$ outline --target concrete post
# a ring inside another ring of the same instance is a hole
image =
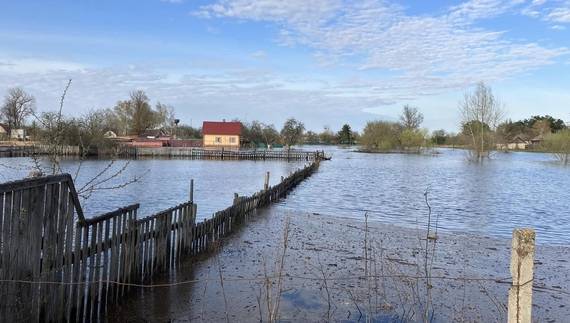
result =
[[[533,274],[535,241],[536,235],[535,231],[531,229],[521,228],[516,228],[513,232],[511,256],[511,264],[510,271],[513,278],[512,286],[509,292],[508,309],[508,323],[531,323],[532,299]]]
[[[264,190],[268,190],[269,186],[269,182],[270,172],[266,172],[265,175],[265,179]]]

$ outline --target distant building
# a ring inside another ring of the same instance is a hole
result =
[[[22,141],[26,140],[26,130],[24,129],[11,129],[11,133],[10,138],[11,140]]]
[[[6,125],[2,124],[0,124],[0,140],[4,140],[8,138],[8,127]]]
[[[221,148],[236,149],[240,147],[240,139],[242,131],[242,122],[226,122],[225,119],[221,122],[205,121],[204,120],[202,129],[203,139],[203,148]]]

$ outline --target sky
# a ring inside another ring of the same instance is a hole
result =
[[[338,132],[345,123],[360,133],[368,120],[397,120],[405,104],[418,108],[424,115],[423,127],[455,131],[459,130],[458,105],[465,91],[470,91],[483,80],[507,106],[507,117],[516,121],[536,115],[549,115],[570,122],[570,0],[433,0],[286,0],[3,0],[0,12],[0,93],[3,97],[9,87],[21,87],[36,98],[38,111],[59,110],[62,92],[71,78],[72,82],[66,96],[63,111],[71,116],[81,116],[91,109],[113,108],[117,101],[128,99],[130,91],[145,90],[153,106],[158,102],[172,105],[180,123],[199,127],[203,121],[240,120],[250,122],[255,119],[280,129],[288,118],[293,117],[304,123],[307,130],[322,132],[325,125]]]

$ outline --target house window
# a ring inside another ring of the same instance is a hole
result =
[[[236,138],[234,137],[230,137],[230,143],[236,143]]]
[[[222,142],[222,138],[220,137],[216,137],[215,140],[216,143],[221,143]]]

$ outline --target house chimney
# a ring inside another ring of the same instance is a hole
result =
[[[225,119],[223,119],[223,122],[225,122]]]

